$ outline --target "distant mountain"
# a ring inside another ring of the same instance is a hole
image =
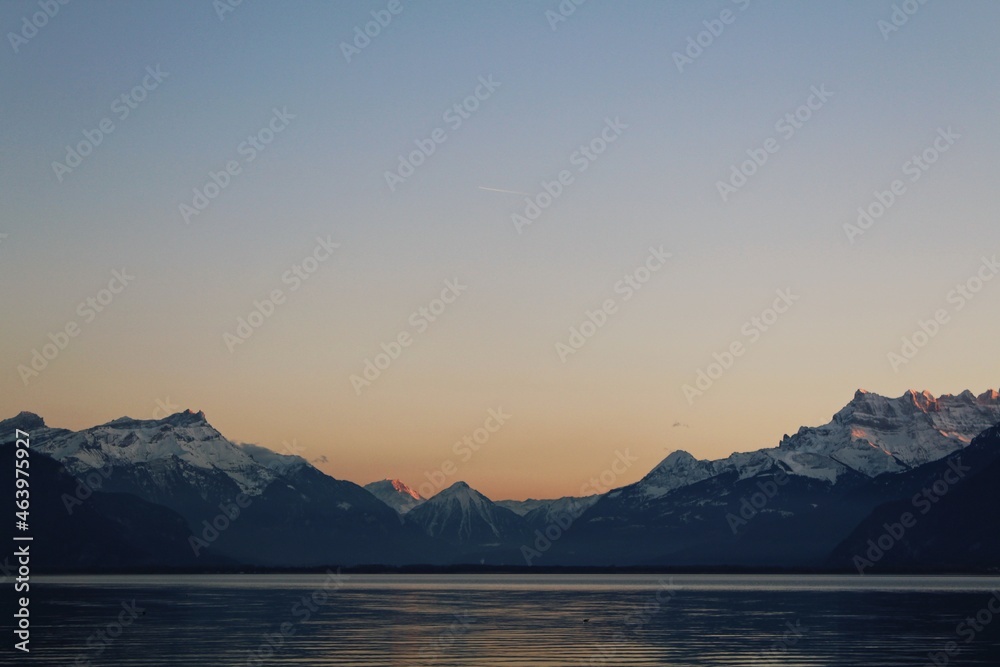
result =
[[[776,448],[736,454],[719,461],[701,461],[685,452],[674,452],[637,483],[609,492],[578,518],[562,538],[539,559],[539,563],[788,566],[817,566],[823,564],[831,550],[877,505],[894,498],[892,490],[876,479],[891,478],[962,450],[978,434],[1000,421],[1000,396],[992,390],[977,397],[970,392],[939,397],[912,391],[892,400],[859,389],[853,400],[824,427],[802,427],[794,436],[786,436]],[[759,506],[747,506],[752,498]]]
[[[253,497],[242,519],[219,538],[219,548],[254,563],[273,565],[378,564],[434,563],[442,560],[434,543],[417,530],[403,524],[398,514],[363,488],[351,482],[334,479],[310,465],[300,467],[272,483],[258,496]]]
[[[44,428],[36,435],[45,451],[64,463],[71,472],[117,466],[149,465],[175,458],[194,469],[222,472],[245,493],[257,494],[279,475],[271,468],[255,459],[250,451],[227,440],[206,421],[204,413],[187,410],[160,420],[137,420],[125,417],[78,432]],[[274,454],[273,458],[301,459]]]
[[[554,501],[542,499],[528,499],[523,501],[511,500],[501,500],[495,501],[495,504],[510,510],[516,514],[522,517],[530,511],[543,507]]]
[[[583,497],[574,497],[568,496],[555,499],[528,499],[524,501],[503,500],[495,502],[499,506],[508,509],[522,517],[530,528],[543,530],[548,526],[567,517],[575,518],[601,498],[600,494]]]
[[[77,432],[46,427],[39,416],[31,415],[41,424],[32,430],[35,448],[61,461],[71,473],[80,476],[92,471],[101,471],[106,480],[104,490],[131,493],[152,502],[170,507],[187,518],[195,525],[218,514],[218,504],[231,502],[242,493],[255,497],[279,477],[278,473],[259,462],[246,450],[225,439],[217,430],[210,426],[201,412],[184,411],[160,420],[136,420],[125,417]]]
[[[459,555],[480,554],[480,561],[488,551],[499,557],[499,562],[513,562],[517,548],[528,539],[530,532],[524,519],[513,512],[498,505],[460,480],[404,515],[406,523],[420,528],[426,535],[446,542],[456,548]]]
[[[399,480],[385,479],[368,484],[363,487],[399,514],[404,514],[421,504],[426,500],[418,493]]]
[[[977,397],[969,391],[937,398],[928,392],[909,391],[896,400],[859,390],[852,401],[825,426],[817,428],[802,428],[793,436],[785,438],[776,450],[764,450],[767,454],[784,463],[792,474],[833,480],[846,469],[871,477],[884,473],[901,472],[942,458],[965,447],[979,433],[1000,421],[1000,393],[991,389]]]
[[[33,508],[38,509],[40,535],[56,544],[40,562],[47,568],[110,567],[242,564],[284,566],[441,564],[845,568],[905,512],[914,510],[917,496],[962,469],[962,475],[870,569],[990,570],[1000,562],[1000,520],[996,512],[1000,482],[1000,393],[941,395],[911,391],[893,400],[861,390],[827,425],[801,428],[772,448],[736,453],[722,460],[701,460],[681,450],[670,454],[638,482],[587,498],[495,502],[460,481],[426,501],[399,480],[384,480],[364,487],[324,474],[303,459],[227,440],[199,412],[185,411],[160,420],[120,419],[78,432],[48,427],[39,416],[26,412],[0,423],[0,452],[11,457],[14,429],[29,431],[32,441]]]
[[[909,391],[897,399],[890,399],[859,389],[850,403],[834,415],[831,422],[821,427],[803,427],[794,435],[784,437],[777,447],[744,453],[736,453],[725,459],[714,461],[699,460],[682,451],[672,453],[642,480],[625,491],[649,499],[662,497],[674,490],[726,472],[734,472],[743,480],[771,469],[776,462],[791,475],[808,477],[832,483],[849,472],[873,478],[880,474],[901,472],[944,457],[963,448],[980,432],[1000,421],[1000,393],[990,390],[977,397],[970,392],[936,398],[928,392]]]
[[[35,571],[84,569],[99,570],[126,570],[139,567],[185,567],[199,565],[209,567],[233,564],[229,560],[206,553],[200,560],[189,546],[190,530],[184,518],[167,508],[147,502],[133,495],[103,492],[74,477],[57,461],[38,451],[32,451],[29,458],[30,502],[27,532],[14,531],[13,516],[5,533],[9,545],[15,534],[32,536],[31,563]],[[0,464],[10,471],[14,469],[15,455],[14,434],[17,427],[32,432],[35,416],[24,413],[18,417],[0,422]],[[0,492],[12,500],[15,496],[15,476],[11,474],[0,476]]]
[[[282,455],[254,445],[237,445],[224,438],[199,412],[185,411],[160,420],[134,420],[127,417],[77,432],[48,428],[39,416],[24,412],[19,418],[30,422],[34,448],[57,459],[77,478],[97,472],[102,479],[102,490],[130,494],[179,513],[205,545],[198,553],[210,552],[251,564],[310,565],[329,563],[393,563],[435,560],[420,532],[404,528],[395,512],[355,483],[333,479],[299,457]],[[217,518],[225,512],[235,514],[239,507],[239,517],[229,521]],[[216,520],[227,528],[214,532],[211,524]]]

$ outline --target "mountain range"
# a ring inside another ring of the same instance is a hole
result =
[[[941,395],[911,391],[895,399],[861,391],[824,426],[801,428],[771,448],[735,453],[721,460],[701,460],[684,451],[672,452],[638,482],[590,497],[495,502],[461,481],[426,499],[399,480],[382,480],[363,486],[327,475],[302,458],[227,440],[200,412],[184,411],[159,420],[120,419],[79,431],[48,427],[39,416],[26,412],[0,422],[0,452],[13,462],[15,429],[31,433],[32,489],[44,489],[31,504],[39,543],[50,537],[59,548],[49,549],[40,566],[48,570],[98,569],[119,570],[154,567],[309,567],[323,565],[432,565],[803,568],[873,572],[893,570],[996,570],[1000,564],[1000,522],[996,504],[1000,480],[1000,393]],[[13,498],[13,478],[6,475],[3,485]]]

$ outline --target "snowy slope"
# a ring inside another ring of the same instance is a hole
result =
[[[674,451],[637,484],[642,490],[643,495],[652,498],[661,497],[676,489],[684,487],[732,470],[739,471],[741,479],[754,476],[774,465],[774,459],[763,452],[737,453],[726,459],[713,461],[697,459],[686,451]]]
[[[21,430],[30,434],[32,447],[36,447],[47,440],[62,434],[71,433],[67,430],[48,427],[39,415],[27,411],[23,411],[14,417],[0,421],[0,444],[6,444],[13,443],[16,439],[16,430]]]
[[[485,496],[476,491],[463,482],[457,482],[406,514],[407,523],[420,526],[427,535],[461,543],[474,544],[494,544],[523,539],[526,534],[526,525],[521,517],[509,510],[498,506]]]
[[[256,462],[280,476],[286,476],[303,466],[312,467],[304,458],[294,455],[285,455],[255,444],[243,443],[237,445]]]
[[[407,561],[428,562],[427,540],[418,530],[406,531],[396,513],[360,486],[328,476],[300,457],[279,454],[259,446],[235,444],[221,435],[200,412],[185,411],[160,420],[137,420],[124,418],[77,432],[47,428],[36,415],[24,414],[1,424],[30,429],[34,448],[55,458],[79,478],[86,478],[96,491],[132,494],[152,504],[169,508],[185,519],[193,531],[238,501],[241,492],[251,497],[240,505],[241,511],[211,543],[208,553],[231,557],[239,562],[278,565],[311,566],[326,563],[398,563]]]
[[[400,480],[385,479],[368,484],[363,487],[401,515],[406,513],[426,501],[422,496]]]
[[[736,453],[723,460],[699,460],[684,451],[673,452],[634,487],[634,491],[649,499],[659,498],[675,490],[727,472],[736,471],[740,480],[756,476],[778,463],[791,474],[833,483],[849,469],[870,478],[885,473],[898,473],[944,457],[964,447],[980,432],[1000,422],[1000,394],[992,389],[976,397],[969,391],[937,398],[928,392],[909,391],[899,398],[891,399],[859,389],[850,403],[834,415],[830,423],[817,427],[803,427],[794,435],[785,437],[777,447],[752,452]]]
[[[600,494],[583,497],[574,497],[568,496],[555,499],[529,499],[522,501],[507,500],[503,501],[496,501],[496,505],[506,508],[523,517],[530,527],[543,529],[550,524],[557,523],[565,525],[566,519],[574,520],[601,498]]]
[[[271,482],[297,465],[308,465],[299,457],[285,456],[254,446],[240,446],[229,441],[207,422],[203,413],[187,410],[160,420],[137,420],[125,417],[78,432],[60,431],[50,434],[42,432],[38,449],[60,461],[74,474],[83,474],[91,470],[154,464],[156,469],[174,469],[183,471],[190,468],[223,473],[248,495],[258,495]]]
[[[527,513],[540,508],[544,508],[556,501],[545,499],[527,499],[522,501],[512,500],[503,500],[495,501],[495,505],[508,509],[518,515],[524,517]]]
[[[784,463],[796,474],[834,480],[839,472],[848,468],[870,477],[885,473],[898,473],[942,458],[965,447],[979,433],[1000,422],[1000,394],[991,389],[977,397],[970,392],[936,398],[928,392],[909,391],[894,400],[858,389],[853,400],[833,417],[831,423],[815,428],[802,427],[795,435],[785,438],[776,449],[763,450],[773,458]]]

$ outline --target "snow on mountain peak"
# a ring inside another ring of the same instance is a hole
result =
[[[523,528],[520,517],[508,509],[497,505],[462,480],[441,491],[408,514],[406,519],[420,525],[430,536],[445,536],[451,539],[470,540],[486,540],[492,543],[506,539]]]
[[[0,421],[0,427],[4,432],[19,429],[27,431],[39,429],[45,427],[44,420],[37,414],[27,411],[22,411],[14,417]]]
[[[398,479],[384,479],[365,485],[364,488],[374,495],[380,500],[395,510],[398,514],[404,514],[426,501],[420,494]]]
[[[925,390],[919,393],[912,389],[907,391],[906,395],[914,404],[918,408],[925,412],[932,410],[937,408],[937,400],[930,392]]]
[[[221,471],[229,477],[247,494],[256,495],[280,475],[279,454],[274,453],[269,457],[261,451],[254,453],[229,441],[207,422],[203,413],[186,410],[159,420],[140,420],[123,417],[104,424],[77,432],[67,431],[59,432],[39,445],[39,449],[60,461],[73,473],[83,473],[93,469],[161,462],[169,463],[172,458],[196,468]],[[271,465],[260,460],[266,458]]]
[[[644,495],[651,497],[660,497],[677,488],[690,485],[718,474],[718,462],[697,459],[687,451],[677,450],[670,454],[637,484],[642,485]]]
[[[203,411],[194,411],[187,409],[182,412],[176,413],[167,417],[164,421],[176,425],[208,424],[207,420]]]
[[[471,502],[477,504],[483,501],[493,504],[491,500],[471,487],[465,481],[457,481],[450,486],[444,489],[430,499],[439,502],[450,499],[456,499],[464,505]]]
[[[407,495],[416,500],[423,500],[422,496],[417,492],[401,481],[397,479],[390,480],[384,480],[390,482],[393,489],[402,494]]]
[[[937,397],[927,391],[910,390],[895,400],[858,388],[852,401],[834,415],[828,424],[817,427],[802,427],[793,436],[785,436],[777,447],[746,453],[735,453],[726,459],[714,461],[700,460],[683,451],[674,451],[636,485],[644,497],[660,497],[674,490],[726,472],[737,472],[741,479],[763,472],[778,463],[790,474],[814,478],[833,483],[849,470],[871,478],[884,473],[897,473],[944,457],[963,448],[978,434],[1000,422],[1000,393],[991,389],[977,397],[969,391]]]
[[[492,505],[493,503],[490,499],[485,496],[471,487],[465,481],[457,481],[450,486],[442,490],[427,501],[427,503],[443,504],[447,502],[457,502],[465,508],[471,505],[476,506],[480,506],[485,504]]]
[[[689,453],[683,450],[675,450],[668,455],[652,472],[658,471],[662,474],[681,475],[687,474],[691,471],[701,468],[705,461],[700,461],[695,457]]]
[[[848,468],[871,478],[884,473],[900,472],[946,456],[968,444],[979,433],[1000,421],[1000,402],[988,391],[980,401],[968,390],[956,396],[946,395],[936,398],[931,392],[910,390],[895,399],[859,391],[852,401],[835,415],[830,423],[819,427],[803,427],[794,435],[782,441],[776,449],[764,451],[787,465],[792,472],[833,481]]]
[[[236,446],[239,447],[258,463],[278,474],[283,475],[296,468],[305,465],[309,465],[305,459],[296,455],[282,454],[261,446],[249,443],[242,443]]]

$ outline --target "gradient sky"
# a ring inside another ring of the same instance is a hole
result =
[[[201,410],[228,438],[281,450],[286,442],[331,475],[361,483],[394,476],[417,488],[449,459],[455,474],[494,499],[572,495],[627,449],[637,460],[618,483],[634,482],[675,448],[713,458],[774,445],[784,433],[825,422],[861,388],[896,397],[909,387],[938,394],[997,387],[1000,280],[989,282],[960,310],[947,296],[1000,250],[996,185],[1000,171],[1000,5],[992,1],[927,3],[886,39],[877,22],[891,20],[894,3],[708,2],[587,2],[553,30],[545,14],[559,3],[410,2],[348,63],[340,46],[389,2],[244,2],[221,20],[210,1],[120,3],[79,1],[66,5],[25,43],[0,45],[0,207],[1,417],[34,410],[54,426],[82,428],[120,417],[153,418],[164,405]],[[789,289],[800,299],[691,405],[681,389],[734,341],[750,342],[740,329],[774,301],[777,289]],[[482,187],[535,194],[565,168],[575,179],[537,221],[518,235],[510,216],[525,209],[525,197]],[[414,342],[358,397],[348,378],[404,330]],[[445,128],[447,140],[393,193],[383,175],[436,128]],[[248,340],[230,352],[222,337],[277,287],[288,298]],[[554,347],[609,297],[620,307],[582,348],[563,362]],[[879,220],[852,244],[842,228],[897,178],[907,187]],[[178,208],[232,159],[242,169],[202,213],[185,225]],[[771,136],[781,148],[723,203],[716,184]],[[886,357],[940,308],[951,318],[912,360],[894,370]],[[51,166],[106,117],[116,128],[60,183]],[[81,330],[38,376],[24,383],[17,369],[71,321]],[[466,462],[451,447],[499,406],[512,417]],[[643,262],[651,245],[673,255],[627,303],[613,287]],[[570,163],[574,150],[599,135],[608,117],[629,127],[581,174]],[[681,72],[672,55],[728,8],[736,18]],[[341,247],[293,292],[281,276],[328,236]],[[408,319],[456,277],[468,289],[420,334]],[[276,107],[296,116],[253,161],[245,163],[239,144],[268,124]],[[913,183],[902,167],[948,127],[961,136]],[[136,277],[92,322],[76,310],[123,268]],[[774,126],[824,84],[833,95],[786,141]],[[122,120],[111,105],[157,66],[170,75]],[[454,131],[442,116],[490,76],[501,85]],[[39,9],[36,1],[0,3],[0,25],[7,36]]]

